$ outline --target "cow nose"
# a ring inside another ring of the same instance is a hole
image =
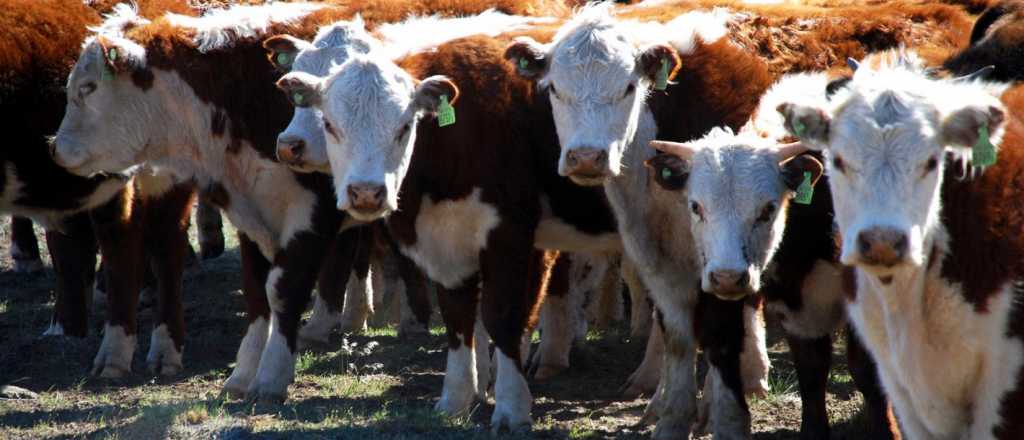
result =
[[[571,150],[566,153],[566,162],[568,174],[583,177],[601,177],[606,173],[608,161],[608,154],[606,150],[586,147],[587,148],[578,148]]]
[[[909,245],[908,235],[901,231],[890,228],[881,228],[877,227],[861,231],[857,236],[857,245],[863,261],[871,265],[890,267],[900,263],[906,256]]]
[[[347,191],[352,208],[358,211],[367,212],[375,212],[379,211],[383,203],[385,191],[385,186],[376,184],[351,184],[347,186]]]
[[[287,163],[296,163],[301,161],[305,146],[304,140],[296,137],[283,137],[278,139],[277,150],[277,156],[280,161]]]
[[[716,291],[727,292],[735,292],[741,290],[746,289],[749,284],[749,275],[746,271],[726,270],[717,270],[710,273],[709,276],[712,286]]]

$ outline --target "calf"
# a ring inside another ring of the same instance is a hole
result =
[[[852,78],[825,104],[788,102],[779,106],[788,130],[809,145],[823,150],[841,243],[839,262],[851,266],[844,274],[848,317],[877,364],[879,376],[908,438],[981,438],[1014,439],[1024,437],[1024,424],[1019,416],[1024,407],[1024,313],[1024,219],[1020,202],[1024,195],[1024,172],[1020,122],[1006,112],[1021,109],[1021,89],[1014,89],[1002,96],[1004,85],[973,80],[934,79],[912,52],[886,52],[862,61]],[[979,175],[970,168],[988,166],[996,163]]]
[[[664,199],[682,199],[678,206],[701,205],[702,219],[692,224],[691,231],[701,250],[704,273],[716,265],[742,267],[745,243],[768,242],[769,265],[753,267],[755,277],[764,280],[759,291],[766,299],[768,308],[779,315],[797,370],[802,401],[801,438],[829,438],[825,398],[832,348],[831,335],[844,320],[841,273],[832,231],[832,202],[827,185],[816,184],[824,168],[815,156],[803,154],[807,149],[797,142],[776,150],[775,145],[790,139],[775,108],[782,101],[802,98],[801,102],[823,102],[827,91],[842,83],[842,77],[832,84],[826,74],[797,74],[783,78],[765,93],[751,121],[735,134],[730,129],[715,129],[701,139],[685,143],[651,142],[653,146],[671,154],[655,156],[647,162],[654,182],[650,189]],[[898,432],[888,412],[888,405],[878,386],[873,364],[851,329],[847,331],[848,364],[856,384],[864,394],[868,413],[872,417],[871,438],[893,438]],[[806,185],[805,199],[793,200],[802,185]],[[679,175],[677,180],[662,179],[662,175]],[[800,232],[783,234],[783,229]]]

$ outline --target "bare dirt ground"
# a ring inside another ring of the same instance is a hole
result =
[[[494,401],[479,404],[468,418],[450,419],[431,410],[440,393],[445,361],[445,341],[438,317],[430,335],[411,340],[399,340],[392,328],[373,328],[367,335],[334,335],[328,347],[300,355],[288,402],[278,405],[252,405],[219,397],[220,386],[229,373],[244,329],[244,303],[240,291],[239,260],[233,231],[225,231],[229,247],[223,256],[203,263],[201,270],[185,279],[187,337],[184,354],[185,370],[176,377],[164,379],[147,373],[144,359],[152,326],[152,309],[140,311],[138,343],[131,376],[117,382],[91,377],[88,373],[99,343],[105,307],[97,304],[92,311],[89,337],[84,339],[41,337],[52,311],[54,280],[51,269],[30,276],[11,272],[9,222],[3,217],[0,232],[0,385],[11,384],[39,393],[38,399],[0,400],[0,438],[103,438],[148,439],[170,438],[273,439],[308,438],[453,439],[491,438],[488,425]],[[642,341],[630,340],[625,322],[605,331],[592,331],[586,343],[573,349],[571,370],[545,383],[532,383],[534,427],[528,438],[647,438],[651,428],[636,426],[647,400],[620,401],[617,391],[642,358]],[[773,391],[768,397],[751,402],[755,439],[797,439],[801,408],[794,374],[785,344],[769,329],[773,367],[770,380]],[[845,367],[843,348],[837,346],[828,402],[834,438],[863,438],[859,396]]]

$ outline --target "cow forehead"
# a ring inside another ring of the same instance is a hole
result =
[[[936,133],[938,121],[938,111],[924,100],[908,96],[901,96],[890,90],[866,95],[854,95],[836,112],[833,128],[835,137],[833,147],[847,156],[856,155],[848,158],[866,163],[884,161],[893,165],[918,156],[932,154],[940,148]]]
[[[411,103],[415,85],[412,77],[390,62],[379,63],[360,58],[347,63],[334,73],[327,83],[327,102],[324,113],[336,117],[331,120],[353,131],[370,129],[399,123]]]
[[[560,83],[565,82],[567,87],[587,88],[602,87],[610,83],[630,81],[635,72],[636,58],[638,50],[625,33],[616,28],[613,23],[606,22],[584,23],[565,35],[553,45],[550,56],[551,60],[549,78]]]
[[[690,197],[708,206],[721,210],[751,211],[759,209],[762,204],[768,201],[777,200],[783,192],[776,153],[772,150],[751,145],[733,144],[714,148],[705,148],[698,151],[691,160],[691,169],[688,181]]]

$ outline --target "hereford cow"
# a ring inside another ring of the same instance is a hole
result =
[[[1016,0],[1003,0],[984,12],[977,20],[971,34],[971,45],[944,63],[946,69],[953,72],[973,73],[987,66],[992,66],[993,70],[985,75],[990,79],[999,81],[1024,80],[1024,59],[1019,55],[1024,48],[1024,1]]]
[[[809,145],[823,150],[841,243],[840,262],[851,267],[844,274],[848,317],[877,363],[879,376],[907,438],[1017,439],[1024,436],[1024,423],[1019,415],[1024,408],[1024,303],[1024,223],[1020,200],[1024,199],[1024,157],[1020,122],[1009,112],[1024,108],[1019,87],[1003,95],[1005,85],[974,80],[935,79],[912,52],[885,52],[861,62],[852,79],[840,87],[828,102],[820,104],[788,102],[778,106],[788,130]],[[989,166],[982,174],[971,168]]]
[[[717,128],[700,139],[685,143],[653,142],[652,146],[671,154],[657,155],[647,162],[653,182],[650,190],[666,200],[676,199],[681,208],[699,204],[703,217],[690,225],[694,240],[700,245],[705,277],[709,277],[709,266],[745,268],[755,271],[752,277],[764,280],[759,291],[765,297],[769,309],[779,314],[797,370],[802,404],[801,438],[825,439],[830,435],[825,397],[832,350],[831,335],[844,320],[841,273],[832,231],[832,203],[827,185],[815,184],[822,175],[823,167],[816,157],[805,154],[807,148],[797,143],[775,148],[789,138],[775,107],[784,101],[824,102],[827,91],[841,85],[842,77],[832,84],[827,74],[797,74],[783,78],[765,93],[754,116],[739,132]],[[894,422],[889,416],[887,403],[877,383],[875,367],[852,331],[847,330],[848,364],[855,382],[864,394],[868,413],[872,419],[870,438],[892,438],[898,435]],[[769,264],[748,266],[744,249],[751,242],[769,242]],[[805,185],[805,200],[799,197],[801,185]],[[679,176],[667,180],[661,176]]]
[[[284,127],[292,109],[272,86],[279,73],[266,62],[260,40],[267,35],[295,29],[311,31],[322,21],[346,13],[320,5],[303,3],[237,7],[214,11],[201,18],[170,14],[120,35],[101,32],[88,40],[69,80],[69,106],[54,142],[54,159],[74,173],[83,175],[129,169],[143,162],[195,180],[244,235],[240,243],[243,261],[243,289],[248,300],[250,326],[239,350],[238,364],[224,386],[232,394],[244,393],[259,400],[282,400],[293,377],[299,321],[325,254],[332,244],[349,250],[365,249],[367,232],[360,232],[345,244],[332,239],[346,218],[336,209],[329,176],[317,173],[295,173],[273,159],[276,134]],[[340,265],[333,272],[347,277],[350,268]],[[168,121],[166,114],[182,115]]]

